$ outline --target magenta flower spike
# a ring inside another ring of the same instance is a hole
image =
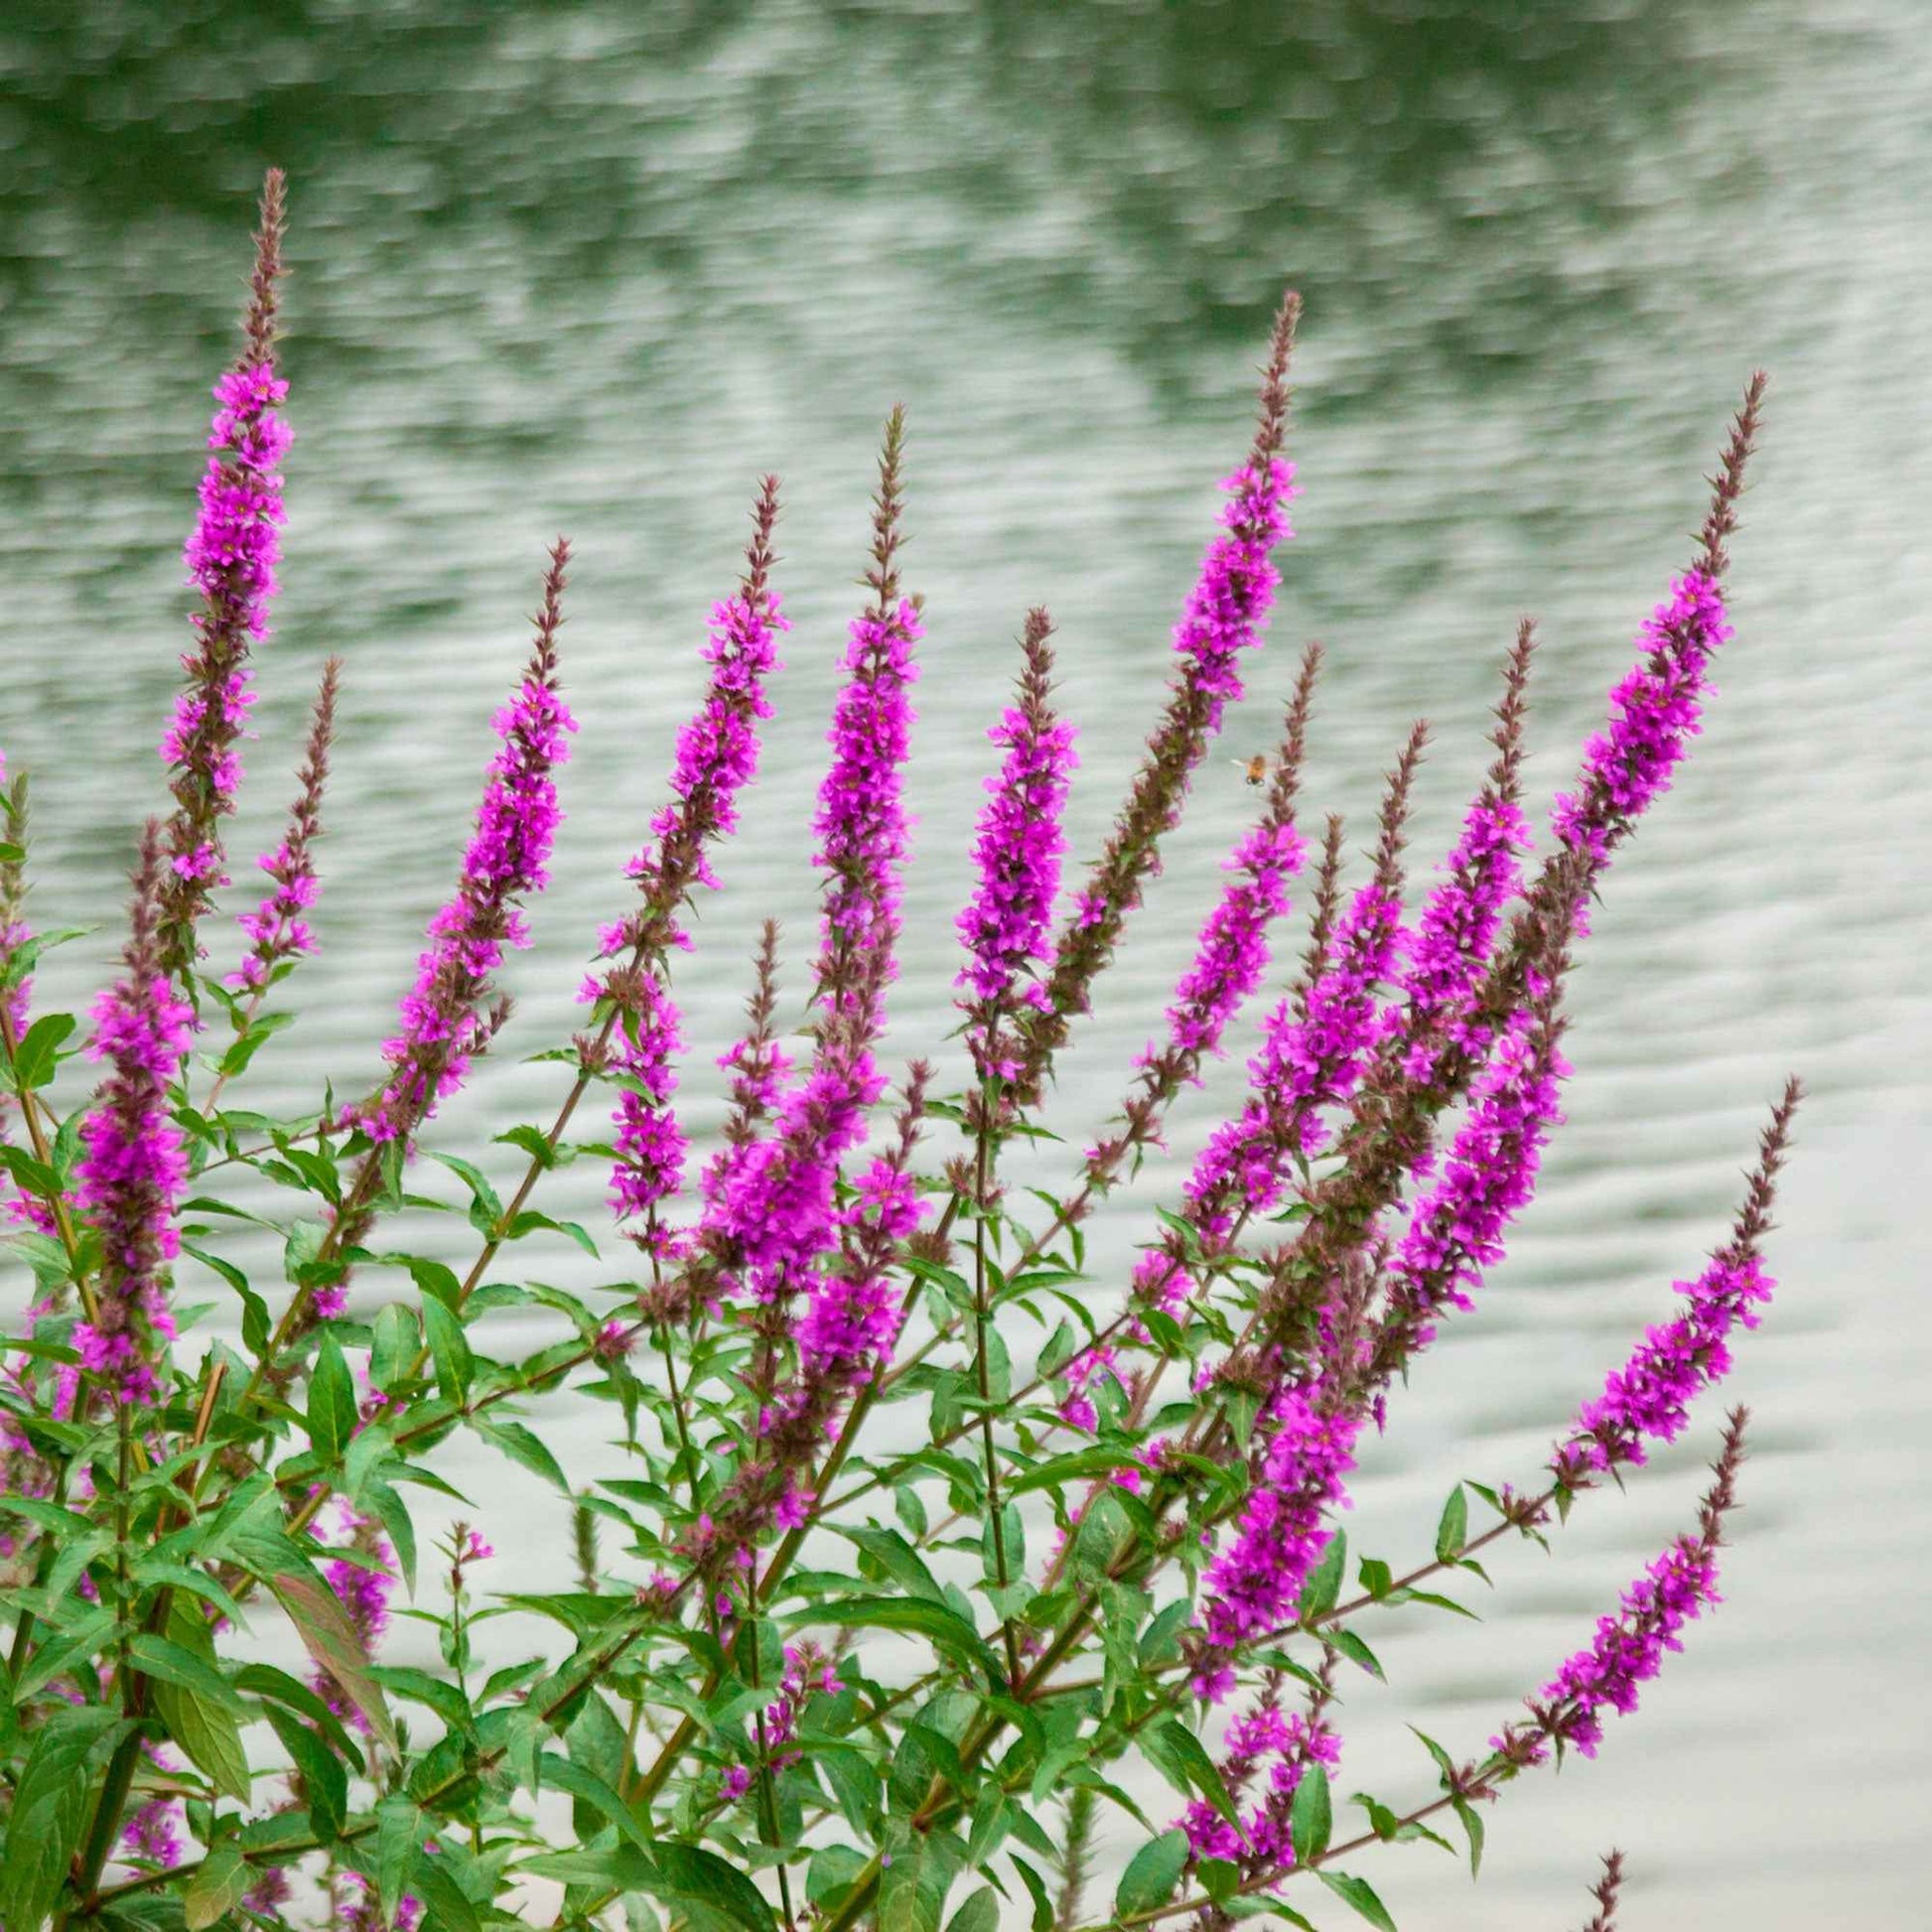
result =
[[[1037,1007],[1046,995],[1037,975],[1047,959],[1044,943],[1058,890],[1065,841],[1062,820],[1072,770],[1077,764],[1074,727],[1058,718],[1050,707],[1051,623],[1043,608],[1029,612],[1021,645],[1026,658],[1018,698],[986,736],[1006,753],[999,773],[985,781],[989,798],[978,818],[973,854],[978,884],[956,923],[969,957],[955,983],[969,991],[967,1040],[978,1076],[1012,1079],[1020,1068],[1000,1030],[1003,1017],[1022,1006]]]
[[[274,347],[284,205],[284,177],[272,170],[265,181],[241,358],[215,383],[216,410],[207,439],[211,454],[200,487],[200,515],[185,552],[189,584],[201,593],[202,608],[193,619],[198,643],[181,660],[188,679],[160,747],[176,803],[163,840],[166,864],[162,908],[164,961],[171,974],[185,970],[198,954],[193,930],[215,889],[227,883],[219,820],[232,813],[242,768],[236,747],[254,699],[247,662],[251,646],[267,637],[284,513],[279,466],[292,436],[278,409],[289,386],[275,371]]]
[[[764,682],[776,666],[775,639],[789,625],[768,583],[777,500],[776,479],[767,477],[761,486],[745,576],[737,595],[714,606],[703,657],[712,667],[703,704],[678,735],[668,801],[651,820],[651,840],[626,868],[642,894],[639,909],[600,934],[600,958],[627,955],[627,961],[586,979],[582,999],[609,1003],[612,1019],[603,1042],[606,1069],[622,1077],[615,1107],[611,1204],[632,1240],[658,1263],[682,1256],[686,1238],[663,1223],[660,1207],[680,1191],[688,1144],[674,1109],[675,1059],[682,1046],[678,1013],[667,992],[670,950],[689,943],[677,918],[693,886],[718,887],[708,847],[737,828],[739,795],[757,772],[759,722],[772,715]]]
[[[1760,1157],[1730,1238],[1695,1281],[1675,1284],[1683,1297],[1682,1310],[1671,1321],[1651,1327],[1625,1364],[1607,1375],[1602,1395],[1582,1407],[1569,1438],[1558,1447],[1551,1465],[1560,1483],[1575,1488],[1620,1466],[1645,1463],[1648,1443],[1674,1443],[1688,1425],[1690,1403],[1730,1371],[1729,1337],[1736,1327],[1755,1328],[1776,1285],[1763,1266],[1759,1243],[1769,1227],[1776,1180],[1789,1148],[1789,1129],[1803,1090],[1795,1079],[1787,1087],[1761,1139]]]
[[[429,923],[430,946],[420,957],[416,984],[400,1005],[401,1029],[383,1047],[392,1071],[379,1092],[360,1109],[359,1122],[373,1141],[409,1140],[444,1098],[461,1086],[473,1054],[486,1043],[491,1029],[483,1001],[507,948],[529,943],[520,900],[548,883],[547,863],[561,815],[552,773],[570,756],[567,736],[577,725],[558,692],[556,641],[569,546],[561,537],[551,551],[532,656],[518,693],[493,721],[502,748],[491,764],[457,894]]]
[[[101,1236],[103,1253],[94,1312],[74,1332],[83,1367],[124,1404],[151,1405],[159,1398],[156,1365],[176,1331],[166,1297],[167,1268],[181,1250],[175,1215],[188,1172],[183,1140],[170,1111],[168,1092],[193,1037],[192,1012],[174,992],[161,967],[162,828],[149,821],[134,879],[130,936],[123,953],[124,975],[95,1002],[89,1056],[110,1069],[81,1128],[76,1174],[81,1208]]]
[[[1410,945],[1399,989],[1404,1004],[1388,1018],[1389,1029],[1404,1040],[1403,1071],[1412,1080],[1427,1086],[1435,1081],[1445,1042],[1474,1053],[1488,1042],[1477,1036],[1470,1009],[1493,955],[1504,907],[1521,888],[1520,856],[1530,850],[1531,838],[1520,804],[1524,695],[1535,639],[1533,623],[1522,621],[1509,661],[1494,741],[1498,755],[1446,863],[1445,876],[1427,897]]]
[[[923,632],[916,605],[900,596],[897,569],[903,413],[896,409],[887,423],[875,508],[871,608],[852,622],[829,739],[833,751],[814,815],[815,865],[825,875],[814,990],[816,1040],[811,1061],[780,1098],[765,1136],[736,1145],[707,1177],[707,1206],[697,1233],[721,1288],[746,1293],[767,1308],[780,1309],[807,1286],[836,1243],[835,1187],[841,1161],[865,1136],[867,1113],[886,1088],[872,1051],[885,1019],[884,992],[893,979],[907,829],[900,776],[914,715],[908,696],[917,675],[912,649]],[[767,1351],[764,1374],[775,1374],[775,1358]]]
[[[1175,665],[1168,702],[1121,812],[1061,929],[1044,984],[1045,997],[1026,1017],[1024,1056],[1015,1084],[1024,1098],[1034,1099],[1073,1017],[1089,1011],[1091,985],[1108,960],[1148,879],[1160,871],[1160,841],[1176,821],[1192,774],[1219,729],[1227,702],[1241,695],[1241,660],[1261,642],[1279,579],[1272,552],[1293,535],[1286,506],[1295,493],[1293,466],[1281,457],[1289,395],[1287,375],[1300,309],[1299,297],[1290,292],[1276,318],[1261,393],[1261,414],[1248,462],[1222,485],[1230,494],[1219,515],[1223,530],[1207,551],[1173,635]]]
[[[321,805],[328,774],[342,660],[332,657],[326,661],[299,779],[300,789],[280,844],[257,861],[274,886],[255,910],[239,916],[237,923],[250,945],[226,984],[253,997],[267,993],[276,966],[312,952],[314,939],[305,915],[315,906],[319,893],[311,847],[321,831]]]
[[[1703,1500],[1699,1535],[1682,1535],[1624,1590],[1618,1612],[1599,1619],[1593,1641],[1569,1659],[1537,1697],[1526,1700],[1534,1722],[1513,1724],[1491,1741],[1492,1749],[1514,1766],[1545,1763],[1552,1745],[1593,1756],[1602,1737],[1602,1713],[1612,1711],[1627,1715],[1637,1709],[1641,1687],[1659,1674],[1666,1653],[1682,1650],[1682,1630],[1706,1608],[1720,1602],[1716,1554],[1723,1541],[1723,1519],[1735,1502],[1734,1476],[1741,1459],[1746,1411],[1733,1410],[1715,1470],[1716,1482]]]

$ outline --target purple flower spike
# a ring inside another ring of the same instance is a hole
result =
[[[1777,1176],[1788,1151],[1790,1124],[1803,1091],[1795,1079],[1787,1087],[1760,1141],[1760,1156],[1729,1242],[1716,1253],[1698,1280],[1675,1284],[1684,1297],[1683,1311],[1670,1322],[1651,1327],[1623,1367],[1608,1374],[1602,1395],[1582,1408],[1570,1438],[1558,1448],[1551,1465],[1561,1483],[1574,1488],[1617,1467],[1645,1462],[1647,1442],[1673,1443],[1688,1425],[1690,1402],[1729,1372],[1728,1336],[1735,1327],[1754,1328],[1777,1284],[1765,1271],[1758,1247],[1768,1226]]]
[[[1414,934],[1400,988],[1406,1006],[1389,1020],[1404,1041],[1402,1068],[1408,1079],[1427,1086],[1435,1081],[1446,1043],[1475,1053],[1485,1045],[1470,1011],[1490,962],[1504,907],[1521,887],[1520,856],[1530,850],[1531,838],[1519,801],[1525,688],[1535,641],[1534,624],[1523,621],[1510,659],[1494,742],[1499,755],[1465,819],[1463,829],[1445,866],[1446,877],[1430,892]]]
[[[1124,806],[1061,929],[1044,986],[1045,998],[1025,1017],[1024,1051],[1014,1084],[1021,1099],[1034,1101],[1074,1017],[1089,1011],[1092,983],[1111,958],[1129,914],[1141,901],[1144,885],[1160,868],[1160,840],[1175,823],[1191,778],[1221,721],[1226,703],[1241,692],[1239,659],[1260,642],[1279,578],[1271,554],[1291,534],[1285,506],[1294,492],[1292,467],[1281,458],[1289,395],[1287,376],[1301,304],[1291,291],[1276,318],[1262,386],[1260,418],[1248,461],[1224,485],[1233,493],[1220,514],[1225,533],[1212,543],[1173,635],[1177,664],[1166,705]]]
[[[1576,791],[1557,798],[1552,825],[1558,841],[1600,869],[1639,815],[1669,787],[1671,776],[1700,727],[1701,701],[1710,688],[1707,673],[1711,657],[1732,634],[1717,580],[1694,570],[1675,581],[1672,597],[1655,611],[1638,634],[1644,657],[1612,691],[1610,724],[1590,739]]]
[[[1560,1120],[1560,1082],[1570,1069],[1557,1044],[1562,1031],[1552,997],[1537,1013],[1512,1020],[1476,1086],[1469,1114],[1454,1139],[1441,1177],[1414,1209],[1390,1270],[1388,1305],[1377,1340],[1371,1380],[1380,1387],[1435,1337],[1434,1316],[1446,1309],[1467,1311],[1486,1271],[1503,1258],[1505,1231],[1534,1194],[1543,1145]]]
[[[301,788],[281,844],[258,861],[275,886],[254,911],[241,915],[237,922],[251,946],[226,984],[247,994],[265,994],[277,965],[313,951],[313,935],[303,915],[315,905],[319,893],[310,846],[321,831],[320,811],[328,774],[341,661],[332,657],[326,662],[299,780]]]
[[[1058,889],[1065,839],[1061,825],[1071,770],[1076,766],[1074,727],[1056,717],[1050,706],[1051,624],[1044,609],[1030,611],[1021,642],[1026,659],[1018,700],[987,734],[1006,754],[998,774],[985,782],[990,797],[979,816],[974,856],[978,882],[973,897],[956,923],[970,959],[956,981],[972,994],[967,1038],[980,1077],[1014,1078],[1019,1065],[1000,1039],[1000,1018],[1020,1005],[1038,1006],[1045,994],[1035,975],[1045,960],[1044,940]]]
[[[755,532],[739,594],[714,606],[703,657],[712,667],[704,702],[679,734],[670,785],[672,799],[652,818],[652,839],[626,869],[642,892],[639,909],[602,934],[601,957],[628,953],[628,962],[586,980],[583,999],[609,1003],[613,1016],[604,1037],[608,1068],[624,1082],[614,1112],[616,1158],[610,1190],[613,1207],[640,1248],[660,1263],[685,1253],[685,1238],[663,1226],[658,1209],[680,1189],[687,1143],[671,1102],[677,1083],[674,1060],[682,1045],[676,1009],[666,991],[669,951],[689,942],[677,918],[692,886],[718,887],[707,847],[737,826],[739,795],[757,771],[759,722],[772,714],[763,683],[776,664],[775,637],[788,626],[768,583],[777,500],[776,479],[765,478],[755,513]]]
[[[123,955],[125,976],[100,996],[92,1012],[96,1030],[87,1054],[111,1067],[80,1130],[81,1151],[76,1167],[80,1206],[103,1239],[103,1259],[95,1313],[74,1331],[83,1366],[126,1404],[152,1404],[160,1393],[154,1363],[176,1330],[164,1296],[167,1268],[181,1250],[174,1216],[188,1171],[183,1140],[169,1110],[168,1091],[192,1039],[192,1014],[160,970],[161,830],[150,820],[135,876],[131,934]]]
[[[235,748],[254,700],[247,663],[250,646],[266,637],[284,513],[279,469],[292,435],[277,410],[289,387],[276,373],[273,355],[283,214],[283,176],[272,170],[265,183],[241,357],[215,384],[216,410],[207,439],[211,454],[200,489],[201,514],[185,550],[190,584],[201,593],[203,608],[193,619],[198,645],[182,659],[188,679],[160,748],[177,805],[166,831],[162,920],[165,968],[177,974],[197,957],[194,929],[214,889],[227,883],[219,820],[232,813],[242,768]]]
[[[1735,1503],[1734,1475],[1741,1459],[1746,1411],[1733,1411],[1715,1471],[1717,1480],[1702,1503],[1700,1535],[1681,1537],[1624,1590],[1618,1613],[1600,1618],[1592,1644],[1571,1657],[1538,1697],[1527,1700],[1534,1723],[1512,1725],[1490,1742],[1512,1764],[1523,1766],[1546,1762],[1551,1747],[1572,1746],[1592,1757],[1602,1737],[1601,1714],[1608,1709],[1627,1715],[1637,1708],[1641,1686],[1659,1674],[1665,1652],[1682,1650],[1681,1631],[1708,1606],[1718,1603],[1716,1554],[1722,1543],[1723,1518]]]
[[[518,900],[547,884],[547,863],[561,815],[552,773],[569,756],[567,737],[577,726],[557,690],[556,640],[569,545],[562,538],[553,546],[529,668],[515,698],[495,716],[494,727],[502,747],[492,763],[457,894],[432,919],[415,986],[401,1004],[401,1029],[383,1048],[392,1071],[380,1092],[360,1110],[360,1124],[374,1141],[408,1140],[464,1078],[471,1059],[493,1032],[483,1002],[506,948],[529,943]]]

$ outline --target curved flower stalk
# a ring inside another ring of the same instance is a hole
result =
[[[1572,1656],[1538,1697],[1527,1700],[1533,1722],[1512,1724],[1491,1741],[1493,1750],[1512,1768],[1544,1763],[1552,1750],[1573,1746],[1586,1756],[1593,1756],[1602,1737],[1601,1715],[1606,1709],[1628,1714],[1637,1708],[1641,1687],[1660,1673],[1664,1652],[1681,1650],[1684,1626],[1718,1601],[1716,1553],[1722,1545],[1724,1516],[1735,1505],[1735,1473],[1742,1460],[1747,1412],[1740,1407],[1730,1414],[1712,1488],[1702,1502],[1698,1536],[1681,1536],[1625,1590],[1618,1613],[1600,1618],[1592,1644]]]
[[[1271,552],[1292,535],[1286,505],[1296,492],[1293,466],[1281,458],[1289,395],[1287,377],[1301,303],[1292,291],[1277,315],[1263,376],[1260,419],[1248,462],[1223,483],[1231,496],[1219,515],[1225,532],[1210,546],[1173,636],[1176,666],[1170,696],[1128,798],[1055,944],[1043,1001],[1027,1018],[1024,1054],[1014,1084],[1024,1100],[1035,1099],[1054,1053],[1068,1035],[1071,1018],[1088,1011],[1091,984],[1107,962],[1148,878],[1159,871],[1159,841],[1175,822],[1193,771],[1219,728],[1226,703],[1241,695],[1240,659],[1260,642],[1279,578]]]
[[[1037,1006],[1047,997],[1037,974],[1046,961],[1044,943],[1059,886],[1060,863],[1066,844],[1062,823],[1072,770],[1077,766],[1074,727],[1056,716],[1051,705],[1051,621],[1043,608],[1029,612],[1021,641],[1025,661],[1017,698],[986,736],[1006,753],[999,772],[984,782],[990,798],[979,814],[973,854],[978,884],[956,924],[969,959],[954,983],[969,990],[967,1041],[978,1079],[1009,1081],[1018,1075],[1017,1041],[1009,1041],[1003,1030],[1009,1015]]]
[[[1591,1888],[1591,1895],[1597,1902],[1598,1910],[1582,1932],[1616,1932],[1615,1916],[1623,1875],[1623,1854],[1613,1850],[1603,1858],[1603,1877]]]
[[[97,1000],[88,1055],[110,1069],[82,1126],[75,1172],[79,1204],[102,1240],[101,1274],[89,1318],[74,1332],[83,1368],[125,1405],[151,1405],[159,1395],[156,1367],[176,1331],[166,1293],[169,1264],[179,1255],[178,1202],[187,1172],[183,1139],[171,1115],[168,1091],[192,1039],[192,1011],[175,994],[161,967],[162,836],[158,823],[148,822],[134,879],[130,936],[123,952],[124,976]]]
[[[292,436],[278,409],[289,386],[276,372],[274,352],[284,211],[284,177],[274,169],[266,177],[240,357],[213,389],[219,406],[207,437],[211,455],[200,488],[201,514],[185,550],[190,584],[201,593],[196,648],[182,659],[188,680],[160,749],[176,803],[164,837],[162,939],[165,968],[179,976],[199,957],[194,929],[216,888],[227,883],[219,822],[232,812],[242,769],[235,748],[254,700],[247,663],[251,646],[267,636],[284,514],[279,468]]]

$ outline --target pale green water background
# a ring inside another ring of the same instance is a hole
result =
[[[1734,1377],[1761,1420],[1723,1609],[1591,1764],[1516,1788],[1496,1814],[1481,1887],[1425,1848],[1364,1862],[1406,1926],[1516,1932],[1580,1922],[1595,1852],[1631,1851],[1628,1925],[1734,1932],[1929,1923],[1926,1192],[1932,1134],[1926,958],[1932,393],[1922,345],[1932,272],[1932,90],[1917,0],[1252,5],[985,5],[22,6],[0,32],[0,530],[8,604],[0,745],[38,775],[41,921],[99,911],[160,784],[150,756],[185,635],[178,571],[211,373],[227,356],[253,188],[269,160],[293,173],[289,568],[238,852],[270,843],[312,676],[331,649],[349,664],[321,931],[303,1025],[261,1060],[264,1091],[297,1104],[327,1075],[356,1086],[465,835],[492,709],[518,661],[544,541],[562,528],[580,545],[567,645],[583,729],[558,879],[515,976],[520,1047],[549,1043],[661,782],[707,602],[729,586],[754,474],[786,478],[783,586],[796,620],[772,752],[685,995],[693,1031],[711,1051],[727,1036],[759,916],[809,929],[805,826],[880,417],[911,405],[912,568],[932,623],[914,782],[921,850],[898,1012],[908,1049],[940,1032],[983,742],[1023,607],[1043,598],[1061,621],[1066,699],[1086,730],[1077,843],[1092,847],[1153,714],[1171,621],[1247,425],[1249,370],[1284,280],[1309,300],[1293,447],[1306,485],[1271,656],[1227,749],[1259,750],[1301,639],[1330,644],[1310,799],[1357,816],[1412,714],[1437,722],[1420,850],[1441,849],[1476,771],[1493,670],[1519,609],[1545,619],[1534,785],[1560,785],[1639,619],[1683,560],[1726,410],[1753,362],[1777,381],[1733,575],[1738,635],[1699,757],[1613,880],[1580,978],[1569,1127],[1504,1278],[1427,1364],[1365,1471],[1355,1536],[1393,1559],[1421,1547],[1448,1478],[1528,1479],[1552,1431],[1722,1233],[1762,1108],[1794,1067],[1815,1087],[1774,1249],[1781,1299]],[[1508,1552],[1480,1631],[1387,1620],[1377,1636],[1401,1701],[1360,1683],[1346,1774],[1394,1798],[1430,1784],[1397,1715],[1472,1750],[1689,1513],[1717,1411],[1647,1481],[1582,1509],[1554,1559]],[[1115,1099],[1252,797],[1219,762],[1061,1091],[1067,1123],[1089,1123]],[[520,1583],[562,1557],[555,1509],[478,1461]],[[541,1110],[557,1077],[503,1057],[475,1096],[493,1126]],[[109,951],[105,934],[46,976],[49,995],[85,996]],[[1189,1150],[1237,1089],[1237,1061],[1176,1131]],[[565,1450],[604,1428],[563,1408],[538,1419]],[[545,1204],[595,1205],[593,1175]]]

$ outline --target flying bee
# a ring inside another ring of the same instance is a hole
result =
[[[1247,759],[1230,760],[1243,772],[1246,784],[1259,788],[1268,777],[1273,766],[1273,761],[1267,753],[1258,753]]]

